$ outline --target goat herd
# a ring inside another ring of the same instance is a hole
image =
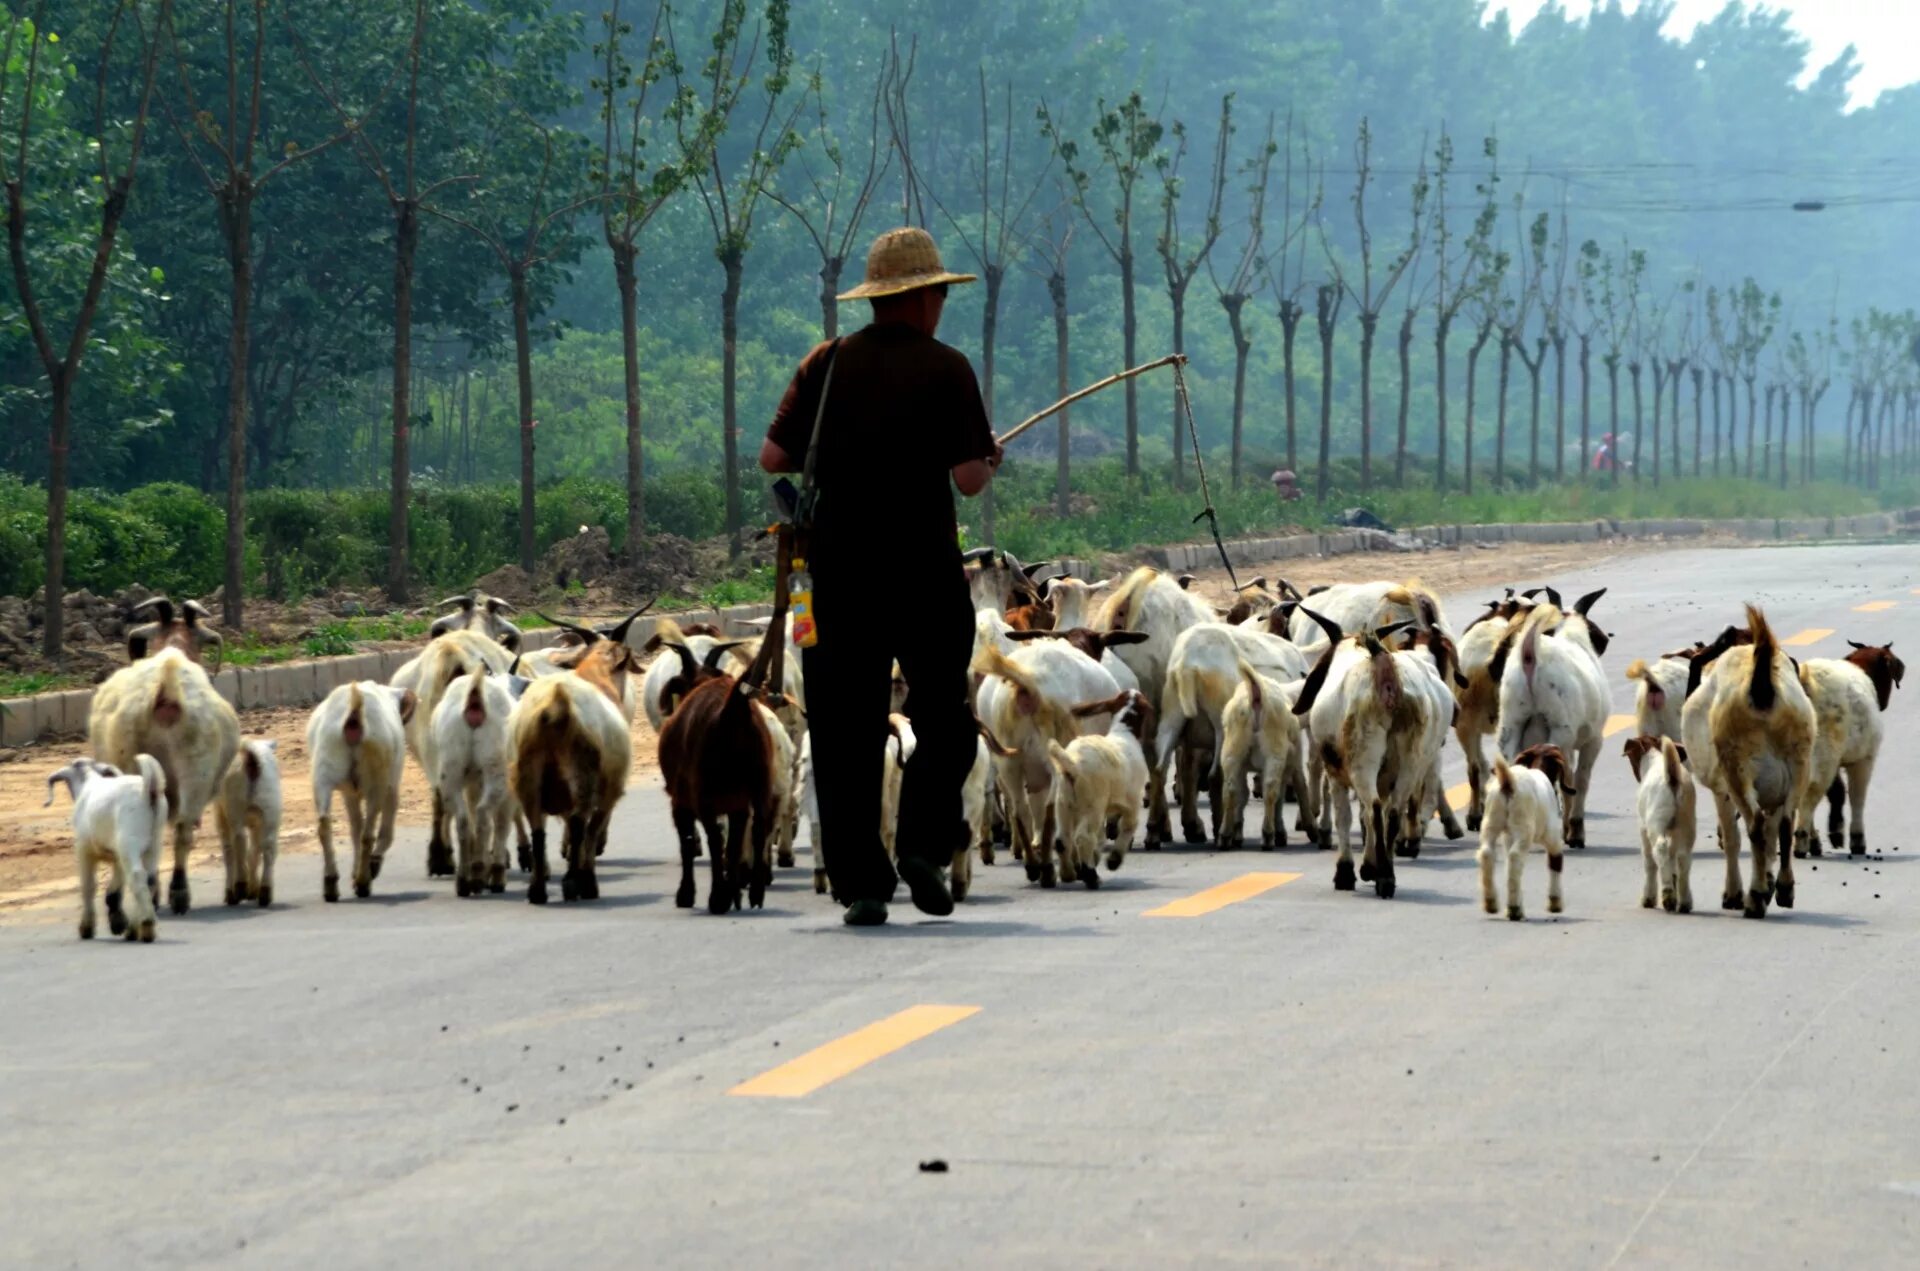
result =
[[[1551,587],[1504,594],[1456,635],[1434,594],[1416,582],[1343,583],[1302,592],[1257,578],[1218,609],[1178,578],[1147,568],[1094,584],[981,549],[966,559],[976,613],[971,685],[979,737],[962,798],[968,837],[952,856],[951,891],[964,900],[976,851],[986,865],[1004,843],[1042,888],[1120,868],[1144,814],[1149,849],[1171,839],[1173,803],[1187,843],[1242,844],[1250,781],[1262,800],[1262,848],[1286,846],[1282,798],[1297,802],[1295,828],[1337,855],[1333,886],[1395,895],[1397,860],[1416,858],[1430,816],[1455,840],[1464,834],[1439,778],[1448,729],[1465,751],[1484,908],[1499,913],[1496,872],[1505,859],[1507,916],[1521,919],[1523,862],[1538,847],[1549,860],[1548,910],[1561,912],[1564,850],[1585,846],[1585,804],[1609,720],[1605,633],[1591,617],[1604,588],[1567,605]],[[706,833],[712,913],[762,903],[776,863],[790,868],[799,817],[810,818],[816,891],[827,891],[799,652],[664,618],[637,650],[629,641],[641,610],[604,629],[564,624],[565,645],[524,655],[506,602],[477,592],[450,599],[425,648],[391,678],[340,685],[313,712],[306,729],[326,901],[340,898],[332,808],[336,792],[345,804],[354,895],[368,897],[392,841],[403,766],[410,753],[433,789],[429,874],[453,876],[459,896],[505,891],[511,836],[534,904],[548,900],[547,820],[564,821],[564,900],[597,898],[596,863],[632,768],[631,720],[643,708],[655,730],[682,861],[677,905],[695,903],[694,863]],[[1843,843],[1843,801],[1852,801],[1851,853],[1865,852],[1862,812],[1891,695],[1905,671],[1889,646],[1860,646],[1840,660],[1788,658],[1760,610],[1747,605],[1745,625],[1625,671],[1637,688],[1636,727],[1624,746],[1637,783],[1646,906],[1688,913],[1697,780],[1713,797],[1727,873],[1721,904],[1755,918],[1795,902],[1793,858],[1822,851],[1815,814],[1828,796],[1831,843]],[[199,662],[215,639],[198,604],[150,600],[154,621],[128,635],[132,662],[96,690],[88,727],[95,758],[77,760],[47,778],[71,793],[82,939],[93,937],[95,873],[109,866],[108,926],[129,939],[154,939],[160,837],[172,827],[171,909],[188,910],[187,862],[197,822],[211,805],[225,858],[225,902],[271,904],[282,798],[272,743],[241,739],[237,717]],[[882,756],[882,839],[891,851],[902,777],[916,744],[899,677]],[[1350,844],[1356,808],[1363,851],[1356,871]],[[1752,856],[1745,887],[1738,855],[1743,831]]]

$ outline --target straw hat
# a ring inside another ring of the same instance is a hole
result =
[[[837,297],[842,301],[890,296],[941,284],[974,282],[977,275],[948,272],[943,265],[937,247],[928,232],[918,227],[902,227],[882,233],[875,241],[868,255],[864,282]]]

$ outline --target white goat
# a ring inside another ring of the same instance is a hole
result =
[[[431,723],[440,701],[451,685],[482,664],[495,673],[508,671],[516,656],[488,634],[459,628],[435,636],[419,655],[402,665],[389,680],[392,688],[413,693],[418,708],[406,719],[404,743],[430,784],[439,765],[434,755]],[[428,876],[447,876],[455,873],[453,848],[448,832],[450,811],[436,790],[433,796],[428,857]]]
[[[1636,804],[1644,872],[1642,907],[1653,908],[1657,903],[1668,912],[1692,912],[1690,873],[1696,830],[1697,795],[1692,771],[1686,766],[1687,751],[1670,736],[1644,735],[1628,739],[1623,748],[1638,784]]]
[[[1175,641],[1189,628],[1218,621],[1213,609],[1201,598],[1187,591],[1174,579],[1146,566],[1135,570],[1107,596],[1090,626],[1098,630],[1145,633],[1145,642],[1119,649],[1119,657],[1134,671],[1140,690],[1157,713],[1164,713],[1171,707],[1166,690],[1168,670]],[[1152,758],[1146,846],[1152,848],[1171,838],[1172,828],[1165,787],[1167,755],[1156,753]],[[1199,831],[1197,821],[1186,831]],[[1191,764],[1191,755],[1181,761]],[[1204,841],[1203,831],[1195,841]]]
[[[909,718],[901,714],[892,714],[888,720],[888,732],[883,757],[880,838],[889,858],[895,857],[900,800],[905,770],[917,746],[917,739]]]
[[[1507,870],[1507,917],[1515,922],[1523,919],[1522,882],[1526,856],[1537,847],[1546,850],[1549,872],[1548,911],[1555,914],[1563,912],[1562,880],[1565,848],[1560,815],[1560,797],[1566,790],[1567,763],[1557,746],[1544,745],[1530,748],[1510,764],[1504,756],[1495,755],[1481,833],[1481,845],[1477,852],[1483,907],[1490,915],[1498,912],[1494,874],[1501,854],[1505,853]]]
[[[507,842],[515,809],[507,781],[509,720],[515,706],[504,677],[491,674],[480,664],[442,696],[431,723],[436,768],[430,775],[435,794],[452,813],[457,850],[456,893],[463,897],[479,895],[482,889],[500,894],[506,888]]]
[[[73,803],[74,852],[80,899],[79,936],[85,941],[95,935],[93,905],[99,865],[109,865],[113,875],[106,906],[111,933],[150,943],[155,938],[157,889],[156,867],[160,841],[169,817],[164,771],[151,755],[135,755],[136,773],[123,775],[115,766],[86,758],[76,759],[47,778],[47,805],[52,805],[54,783],[65,783]]]
[[[1745,917],[1762,919],[1775,898],[1784,909],[1793,907],[1795,892],[1791,852],[1779,850],[1789,842],[1789,821],[1804,790],[1812,760],[1815,719],[1811,701],[1762,612],[1750,604],[1746,607],[1754,644],[1729,649],[1714,661],[1683,710],[1683,739],[1699,780],[1714,795],[1720,843],[1728,866],[1722,908],[1743,910]],[[1754,862],[1751,888],[1743,893],[1739,863],[1739,822],[1744,822]]]
[[[1550,603],[1537,606],[1505,638],[1507,653],[1500,683],[1499,752],[1511,760],[1531,746],[1544,744],[1558,747],[1573,766],[1572,792],[1566,802],[1564,825],[1568,847],[1584,848],[1584,806],[1605,731],[1610,698],[1599,659],[1608,638],[1586,616],[1605,588],[1581,598],[1569,614]]]
[[[1063,630],[1078,627],[1091,627],[1100,593],[1111,588],[1113,584],[1111,580],[1089,583],[1070,577],[1054,577],[1042,583],[1041,591],[1053,614],[1055,628]]]
[[[1795,856],[1822,854],[1816,817],[1819,800],[1824,792],[1832,801],[1829,828],[1833,848],[1842,846],[1842,798],[1851,796],[1852,824],[1846,840],[1851,856],[1865,855],[1864,806],[1884,733],[1880,717],[1904,675],[1904,664],[1887,646],[1870,646],[1848,641],[1854,651],[1843,659],[1809,659],[1800,665],[1800,679],[1815,710],[1816,726],[1811,768],[1797,813],[1793,849]]]
[[[632,765],[631,728],[604,683],[571,672],[529,684],[508,723],[509,784],[531,828],[529,903],[546,904],[549,866],[545,850],[546,821],[549,816],[564,817],[566,870],[561,884],[565,901],[598,899],[596,848],[604,843],[613,808],[623,795]],[[597,661],[585,668],[602,680]],[[624,645],[612,651],[624,656]]]
[[[1306,778],[1302,729],[1291,708],[1298,697],[1300,682],[1284,686],[1243,660],[1237,665],[1241,681],[1223,712],[1221,757],[1224,798],[1220,843],[1224,847],[1238,847],[1243,840],[1247,773],[1255,757],[1259,759],[1263,794],[1262,849],[1285,847],[1287,840],[1281,805],[1289,782],[1299,792],[1302,816],[1317,826],[1318,814],[1314,788]]]
[[[1690,661],[1684,657],[1664,656],[1651,663],[1636,659],[1626,667],[1625,677],[1636,685],[1635,715],[1638,736],[1680,738],[1682,725],[1682,713],[1687,695]]]
[[[1126,690],[1109,701],[1086,703],[1074,708],[1077,716],[1110,714],[1113,722],[1105,736],[1080,736],[1065,746],[1048,740],[1049,761],[1057,777],[1054,786],[1054,819],[1061,836],[1060,873],[1074,877],[1091,889],[1099,887],[1098,856],[1110,822],[1118,827],[1105,861],[1109,871],[1120,869],[1137,829],[1149,770],[1144,747],[1153,725],[1151,708],[1138,690]]]
[[[214,806],[226,872],[226,904],[230,906],[252,898],[263,909],[272,904],[273,880],[283,808],[282,782],[276,755],[276,743],[269,740],[244,740],[236,761],[229,768]]]
[[[337,686],[310,716],[306,734],[319,839],[323,855],[323,897],[328,903],[339,900],[339,875],[333,842],[332,801],[336,790],[342,795],[353,845],[353,886],[356,897],[368,898],[392,842],[406,751],[406,726],[418,712],[414,691],[363,680]]]
[[[172,912],[185,914],[191,905],[187,870],[195,829],[239,748],[239,724],[233,708],[215,691],[205,671],[178,648],[168,648],[118,671],[94,692],[89,719],[89,735],[95,757],[126,772],[136,768],[136,756],[145,752],[158,761],[166,777],[166,793],[172,822],[173,868],[169,890]]]

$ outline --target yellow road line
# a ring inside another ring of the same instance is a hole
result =
[[[979,1012],[979,1006],[917,1005],[823,1045],[733,1088],[729,1093],[738,1096],[786,1098],[801,1098],[884,1056]]]
[[[1783,641],[1783,645],[1790,647],[1801,647],[1814,644],[1834,634],[1834,630],[1826,628],[1810,628],[1801,631]]]
[[[1299,873],[1252,872],[1192,895],[1145,912],[1144,917],[1194,917],[1210,913],[1231,904],[1243,901],[1301,878]]]
[[[1467,810],[1471,805],[1471,787],[1469,783],[1464,782],[1449,788],[1446,792],[1446,796],[1449,806],[1456,811]]]
[[[1627,729],[1637,725],[1637,715],[1615,714],[1608,717],[1603,730],[1603,738],[1610,738]]]
[[[1896,607],[1898,602],[1883,600],[1867,602],[1853,607],[1854,612],[1872,613],[1884,611]]]

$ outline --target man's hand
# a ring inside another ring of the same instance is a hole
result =
[[[992,451],[986,459],[986,463],[991,470],[997,473],[998,468],[1002,465],[1005,457],[1005,449],[1004,445],[996,441]]]

